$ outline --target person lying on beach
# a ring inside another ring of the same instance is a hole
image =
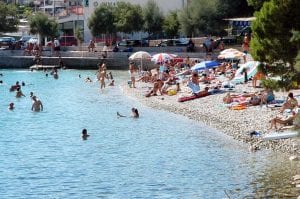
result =
[[[88,140],[86,139],[90,136],[87,132],[87,129],[83,129],[82,132],[82,139],[84,140]]]
[[[289,93],[287,99],[287,100],[283,105],[280,111],[280,113],[284,112],[284,110],[289,109],[295,109],[293,108],[298,107],[298,102],[296,98],[294,98],[293,93]]]
[[[274,118],[270,120],[271,125],[269,129],[270,130],[274,128],[274,126],[276,130],[278,129],[277,126],[277,124],[288,125],[292,125],[294,120],[297,117],[298,113],[299,115],[298,110],[293,110],[291,115],[285,116],[277,116]]]
[[[164,83],[161,79],[157,79],[153,86],[153,89],[149,90],[151,91],[145,95],[145,97],[156,96],[157,96],[157,92],[159,91],[161,95],[163,95],[162,88],[164,84]]]
[[[273,91],[272,89],[268,89],[261,92],[261,103],[264,104],[268,105],[268,103],[273,102],[271,101],[275,100],[275,96]]]

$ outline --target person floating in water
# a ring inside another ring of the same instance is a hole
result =
[[[87,129],[83,129],[82,132],[82,138],[83,140],[87,140],[87,138],[91,135],[87,134]]]
[[[43,111],[43,106],[42,102],[38,99],[36,98],[38,97],[34,96],[32,98],[33,102],[31,110],[36,112]]]
[[[134,108],[132,108],[131,110],[132,114],[131,112],[131,117],[135,118],[139,118],[139,114],[138,109]],[[120,117],[126,117],[126,116],[121,114],[118,112],[117,111],[117,116]]]

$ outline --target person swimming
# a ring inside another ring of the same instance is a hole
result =
[[[131,110],[132,114],[131,112],[131,117],[135,118],[139,118],[139,114],[138,109],[134,108],[132,108]],[[126,116],[121,114],[118,112],[117,111],[117,116],[120,117],[126,117]]]
[[[14,103],[11,102],[9,105],[8,109],[11,110],[15,109],[14,108]]]
[[[87,134],[87,129],[83,129],[82,132],[82,138],[83,140],[87,140],[87,138],[91,135]]]

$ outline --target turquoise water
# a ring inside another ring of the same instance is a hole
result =
[[[228,198],[243,198],[285,196],[294,196],[298,194],[291,182],[291,177],[297,173],[298,164],[289,162],[285,156],[267,151],[262,151],[255,153],[249,153],[247,147],[215,131],[195,122],[167,112],[150,109],[123,95],[118,85],[101,91],[97,82],[85,83],[84,78],[88,76],[95,80],[95,71],[88,71],[68,70],[59,72],[59,79],[55,80],[51,76],[46,77],[44,72],[31,72],[23,70],[0,70],[5,75],[0,78],[4,83],[0,88],[0,198],[143,198]],[[40,98],[44,106],[44,111],[37,113],[31,112],[31,101],[28,95],[31,91]],[[15,99],[15,94],[8,91],[9,87],[17,81],[24,81],[27,85],[21,88],[26,97],[19,99]],[[129,118],[117,118],[116,111],[129,116],[131,107],[137,107],[141,115],[139,119]],[[117,84],[127,79],[128,72],[112,71]],[[91,136],[84,142],[80,137],[82,128],[86,128]],[[15,103],[15,110],[10,112],[7,108],[10,101]],[[77,78],[80,73],[83,78]]]

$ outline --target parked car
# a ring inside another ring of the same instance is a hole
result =
[[[18,41],[18,42],[20,46],[24,46],[26,42],[32,38],[31,36],[22,36]]]
[[[13,49],[16,43],[16,41],[14,37],[0,37],[0,47],[12,48]]]
[[[25,42],[26,47],[28,43],[37,44],[38,42],[38,38],[36,37],[32,37],[28,40],[26,41],[28,42]]]
[[[61,46],[77,46],[77,40],[75,36],[62,36],[59,38],[59,42]]]
[[[158,44],[155,46],[159,47],[174,46],[188,46],[189,42],[189,40],[183,39],[165,39],[167,40],[163,40]]]
[[[145,47],[149,46],[148,42],[145,40],[122,40],[124,41],[120,41],[118,44],[118,46],[133,47]]]
[[[237,38],[234,36],[225,36],[227,37],[222,37],[216,40],[216,41],[218,44],[218,46],[220,42],[221,42],[222,40],[225,45],[230,45],[237,44]]]

